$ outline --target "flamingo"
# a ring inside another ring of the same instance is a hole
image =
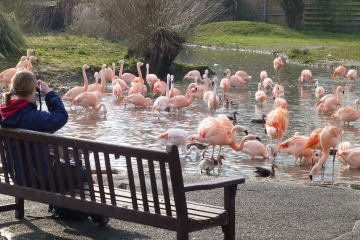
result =
[[[63,100],[70,101],[74,100],[75,97],[82,93],[87,91],[88,89],[88,79],[86,74],[86,70],[91,68],[89,66],[85,64],[84,64],[82,68],[82,72],[84,81],[84,85],[83,87],[77,86],[72,88],[60,98]]]
[[[106,84],[105,85],[106,79],[106,78],[105,74],[101,75],[100,73],[101,71],[96,75],[94,73],[95,83],[88,85],[88,92],[99,91],[101,94],[105,92]],[[101,77],[101,84],[99,88],[97,81],[97,80],[95,76],[99,76]],[[102,70],[105,69],[106,69],[107,65],[105,64],[102,65]],[[105,72],[107,71],[102,71]]]
[[[279,107],[277,108],[272,110],[267,114],[266,125],[266,132],[268,136],[272,139],[276,139],[277,141],[277,145],[275,146],[278,146],[278,142],[283,136],[288,127],[289,121],[289,114],[287,110],[283,108]]]
[[[325,91],[323,87],[319,85],[318,81],[316,81],[315,86],[316,86],[315,91],[315,96],[318,98],[322,97],[324,95]]]
[[[187,88],[188,90],[185,95],[188,96],[190,95],[191,91],[191,89],[195,88],[197,90],[195,91],[197,92],[193,93],[193,97],[196,101],[200,98],[203,97],[204,89],[204,85],[198,85],[197,82],[197,76],[195,76],[195,83],[193,83],[189,84],[188,88]],[[206,85],[207,80],[204,80]],[[192,87],[193,86],[195,87]]]
[[[115,64],[116,63],[112,63],[112,85],[114,86],[118,82],[120,85],[122,89],[122,91],[127,90],[129,90],[129,87],[124,80],[115,75],[115,70],[116,72],[115,67],[116,69]]]
[[[347,149],[349,150],[342,151],[338,151],[336,155],[336,156],[340,156],[343,161],[347,164],[348,168],[360,168],[360,150],[358,149]]]
[[[304,83],[302,82],[308,81],[308,82],[312,81],[312,74],[310,70],[306,69],[302,71],[301,74],[301,75],[298,80],[299,82],[300,83]]]
[[[159,96],[162,96],[166,94],[166,90],[168,89],[169,85],[168,85],[163,81],[160,80],[156,82],[153,87],[152,93],[153,93]]]
[[[182,95],[180,90],[174,87],[174,75],[172,75],[170,76],[171,82],[171,88],[169,92],[169,97],[172,98],[172,97]]]
[[[33,55],[31,54],[35,54],[35,51],[31,49],[29,49],[27,50],[27,54],[26,56],[22,56],[20,60],[16,66],[15,68],[26,68],[28,63],[28,58],[29,58]]]
[[[276,74],[277,79],[278,83],[280,80],[280,71],[282,70],[283,66],[284,65],[281,57],[278,57],[274,59],[273,64]],[[279,71],[279,74],[276,73],[278,73]]]
[[[325,163],[330,154],[330,148],[335,148],[342,140],[342,131],[339,127],[335,126],[327,126],[321,131],[320,136],[320,144],[323,151],[323,154],[319,160],[312,168],[310,172],[309,177],[312,182],[313,178],[313,174],[314,176],[319,171],[321,166]],[[334,154],[333,165],[333,171],[334,169],[334,164],[335,156]],[[332,176],[332,182],[333,180],[334,170]],[[323,180],[323,174],[322,176],[322,182]]]
[[[322,97],[316,104],[315,106],[319,106],[322,102],[323,104],[327,98],[336,98],[340,104],[341,98],[340,92],[341,94],[341,91],[344,95],[344,91],[342,86],[338,86],[336,90],[335,95],[333,94],[327,94]]]
[[[274,101],[273,105],[274,109],[278,107],[287,108],[288,106],[288,105],[285,99],[278,97],[280,98],[276,98]]]
[[[230,87],[230,70],[228,69],[226,69],[224,73],[225,76],[226,74],[226,77],[221,79],[220,83],[220,87],[223,91],[225,94]]]
[[[163,133],[158,136],[158,139],[165,139],[165,141],[167,145],[173,145],[173,144],[179,147],[180,146],[184,154],[187,155],[191,154],[192,151],[195,151],[197,159],[199,156],[200,158],[201,153],[195,145],[193,145],[187,150],[188,135],[186,131],[182,129],[174,128],[175,129],[170,129]]]
[[[208,91],[204,91],[203,95],[203,99],[206,104],[208,103],[208,101],[209,97],[213,95],[213,91],[209,90]],[[216,81],[218,82],[218,80],[216,77]],[[210,81],[210,79],[207,80]],[[212,83],[214,83],[213,80]]]
[[[107,112],[106,105],[103,103],[97,103],[99,102],[98,97],[94,92],[84,92],[79,95],[70,103],[70,107],[73,105],[80,106],[85,107],[83,108],[92,107],[94,110],[99,111],[103,106],[104,110],[104,114],[108,113]],[[78,115],[80,113],[79,111]]]
[[[182,95],[175,96],[169,99],[168,104],[167,110],[174,109],[176,109],[179,114],[179,110],[182,108],[188,107],[193,101],[194,95],[196,93],[197,89],[195,88],[194,87],[191,91],[189,99]]]
[[[314,163],[312,158],[313,156],[313,150],[309,148],[308,147],[305,151],[304,148],[307,143],[309,139],[309,137],[298,135],[296,135],[279,144],[278,149],[279,150],[283,149],[288,155],[290,155],[294,156],[295,163],[295,165],[298,158],[301,164],[302,157],[303,159],[304,157],[309,164],[313,164]]]
[[[236,151],[240,151],[248,155],[252,158],[255,158],[256,156],[260,156],[263,158],[268,158],[271,156],[275,156],[275,152],[273,152],[274,148],[269,144],[265,149],[265,146],[260,142],[258,141],[261,141],[259,137],[251,134],[250,134],[243,137],[240,142],[239,145],[236,145],[236,141],[233,145],[230,146]]]
[[[199,71],[197,70],[191,70],[193,71],[189,71],[183,78],[183,80],[190,80],[194,81],[196,76],[197,78],[198,76],[198,80],[203,81],[203,78],[202,80],[201,75]]]
[[[165,96],[159,96],[155,101],[153,105],[152,112],[152,113],[156,110],[158,110],[160,116],[161,114],[161,112],[165,110],[168,106],[169,98],[169,91],[168,87],[167,87]],[[167,77],[167,82],[166,86],[168,86],[169,86],[169,82],[171,77],[170,78],[170,74],[168,74]],[[159,120],[159,115],[158,117]]]
[[[31,61],[34,61],[35,58],[36,60],[38,59],[33,56],[29,57],[28,56],[27,67],[25,68],[10,68],[5,70],[0,73],[0,83],[4,83],[7,87],[10,83],[12,78],[18,70],[25,70],[32,71],[32,65]]]
[[[348,125],[350,124],[350,121],[355,121],[359,119],[360,115],[359,109],[360,99],[356,99],[355,102],[355,108],[353,108],[349,106],[343,107],[341,108],[330,117],[330,118],[337,117],[342,121],[344,122],[344,126],[345,125],[347,121]]]
[[[284,87],[282,85],[278,84],[276,84],[273,89],[273,94],[274,98],[279,98],[279,97],[283,98],[284,96]]]
[[[239,87],[243,87],[243,86],[247,87],[248,85],[243,78],[237,75],[232,75],[232,77],[231,75],[229,79],[230,81],[230,86],[234,87],[232,88]]]
[[[154,74],[150,74],[149,71],[149,63],[147,63],[146,66],[146,81],[148,84],[150,88],[150,92],[151,90],[151,89],[156,82],[161,80]]]
[[[324,103],[320,103],[320,105],[318,107],[318,112],[328,113],[331,112],[335,111],[339,106],[341,106],[340,102],[335,98],[331,97],[329,98],[327,98]]]
[[[244,80],[246,81],[247,80],[251,80],[252,77],[248,75],[248,73],[244,71],[240,70],[241,71],[238,71],[234,74],[240,77]]]
[[[322,148],[320,144],[320,134],[323,129],[324,128],[318,128],[314,130],[313,130],[309,136],[308,140],[305,145],[303,149],[303,151],[306,151],[310,148],[314,150],[318,150],[322,151]],[[312,159],[314,160],[315,158],[314,154],[315,152],[313,150],[313,155]],[[312,165],[314,164],[312,161]]]
[[[353,144],[349,142],[341,142],[338,146],[338,151],[337,149],[336,157],[340,157],[343,162],[345,162],[342,157],[341,157],[339,153],[342,152],[343,152],[349,149],[353,149]]]
[[[354,81],[351,83],[355,84],[355,82],[357,75],[357,71],[354,69],[350,69],[347,74],[346,77],[347,79],[348,77],[349,81]]]
[[[266,90],[272,89],[273,85],[273,80],[270,78],[266,77],[263,81],[263,85]]]
[[[113,95],[114,95],[116,99],[120,99],[122,96],[122,87],[120,83],[120,81],[116,81],[115,85],[113,85],[113,90],[112,88]]]
[[[267,98],[267,97],[265,93],[262,89],[262,83],[258,83],[258,90],[255,94],[255,97],[256,101],[260,103],[261,104],[268,99]]]
[[[212,155],[212,159],[214,159],[214,150],[216,145],[219,145],[220,147],[217,159],[221,161],[220,158],[221,149],[223,145],[233,145],[236,140],[236,132],[239,131],[245,131],[245,128],[239,125],[233,126],[231,130],[230,137],[229,136],[226,129],[220,123],[216,121],[210,121],[206,123],[208,124],[201,124],[199,125],[197,134],[190,138],[190,142],[194,141],[195,140],[204,143],[206,143],[213,147]],[[204,126],[206,130],[204,132]]]
[[[268,75],[266,71],[261,71],[260,73],[260,77],[261,81],[265,81],[263,80],[268,77]]]
[[[101,69],[99,73],[101,77],[102,74],[104,74],[105,78],[105,81],[109,81],[112,82],[113,78],[113,70],[109,68],[108,67],[105,63],[105,66],[107,67],[103,68],[102,67],[102,71]]]
[[[346,68],[343,66],[339,66],[336,68],[335,69],[333,73],[332,78],[339,77],[346,77]]]
[[[136,93],[138,94],[131,94],[126,96],[123,100],[124,102],[128,102],[134,104],[136,109],[137,106],[139,106],[145,107],[153,105],[153,103],[151,99],[149,98],[145,98],[142,94]]]
[[[205,171],[207,175],[210,175],[210,173],[212,170],[214,174],[214,169],[217,164],[220,167],[222,164],[222,160],[226,160],[224,156],[222,155],[220,155],[220,161],[214,160],[216,159],[205,158],[201,161],[200,162],[200,173],[202,174],[203,169]]]
[[[218,80],[216,76],[213,80],[214,84],[213,94],[208,97],[208,103],[207,101],[208,108],[210,111],[211,112],[215,112],[219,105],[219,102],[220,100],[216,93],[216,91]]]
[[[138,77],[134,78],[139,80],[138,81],[139,82],[135,82],[138,80],[135,80],[133,79],[131,88],[129,89],[128,94],[141,93],[146,93],[147,91],[147,89],[145,85],[144,84],[140,67],[144,65],[143,64],[142,62],[138,62],[137,65]]]
[[[118,62],[120,65],[119,78],[124,80],[128,86],[129,85],[130,85],[132,81],[136,76],[134,74],[130,73],[123,73],[123,70],[124,60],[119,60]]]

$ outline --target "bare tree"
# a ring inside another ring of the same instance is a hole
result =
[[[112,0],[110,1],[98,1],[100,8],[104,13],[104,15],[120,35],[119,37],[124,40],[129,48],[129,55],[144,57],[145,61],[149,63],[152,72],[160,74],[165,74],[168,70],[171,64],[182,48],[182,45],[192,32],[193,27],[209,21],[219,13],[219,6],[222,1],[197,0]]]

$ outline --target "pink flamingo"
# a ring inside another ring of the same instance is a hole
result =
[[[169,99],[168,104],[168,109],[176,109],[179,114],[179,110],[182,108],[188,107],[193,101],[193,97],[197,90],[196,88],[193,88],[191,91],[189,99],[182,95],[175,96]]]
[[[250,156],[251,158],[255,158],[256,156],[260,156],[263,158],[268,158],[272,156],[275,156],[276,149],[270,143],[265,149],[265,146],[260,142],[258,141],[261,141],[259,137],[251,134],[247,134],[249,135],[243,137],[240,142],[237,146],[235,141],[231,147],[236,151],[240,151]]]
[[[228,69],[226,69],[224,74],[226,74],[226,77],[221,79],[220,83],[220,87],[223,91],[225,94],[230,87],[230,70]]]
[[[15,74],[18,70],[25,70],[24,68],[9,68],[0,73],[0,83],[4,83],[7,87],[10,84],[11,80],[11,79]],[[33,67],[31,62],[38,59],[33,56],[27,58],[27,65],[26,70],[30,71],[32,71]]]
[[[279,150],[283,149],[288,155],[290,155],[294,156],[295,164],[298,159],[299,159],[301,164],[302,157],[303,159],[304,157],[309,164],[313,164],[313,158],[312,160],[313,154],[313,150],[309,148],[308,147],[305,151],[304,148],[307,143],[309,139],[309,137],[298,135],[296,135],[279,144],[278,149]]]
[[[322,102],[323,104],[327,98],[336,98],[340,104],[341,98],[341,91],[344,95],[344,91],[342,87],[343,86],[338,86],[335,93],[337,95],[331,94],[327,94],[322,97],[316,104],[315,106],[319,106]]]
[[[208,108],[210,111],[211,112],[215,112],[216,110],[219,106],[219,102],[220,100],[216,93],[217,84],[218,82],[218,78],[216,77],[213,79],[214,85],[213,93],[209,96],[208,97],[208,103],[207,101]]]
[[[104,114],[108,113],[107,112],[106,105],[103,103],[98,103],[98,96],[93,92],[85,92],[78,95],[70,104],[70,108],[72,105],[81,106],[85,108],[90,107],[92,107],[94,110],[99,111],[103,106],[104,110]],[[81,110],[80,110],[78,114],[79,114]]]
[[[324,103],[320,103],[320,104],[317,109],[319,113],[320,112],[327,113],[335,111],[341,105],[337,99],[335,98],[327,98]]]
[[[316,81],[315,86],[316,86],[315,91],[315,95],[318,99],[319,98],[324,95],[325,91],[323,87],[319,85],[318,81]]]
[[[94,73],[94,77],[97,76],[97,77],[100,76],[101,78],[101,84],[99,87],[97,81],[96,77],[95,79],[95,83],[88,85],[88,92],[99,91],[101,94],[105,92],[106,85],[105,80],[106,82],[106,78],[105,74],[102,75],[100,74],[101,70],[96,76]],[[102,65],[102,71],[104,68],[105,70],[107,65],[105,64]]]
[[[173,128],[175,129],[170,129],[167,131],[158,136],[158,139],[165,139],[166,145],[173,145],[173,144],[179,147],[180,146],[184,154],[187,155],[191,154],[192,151],[195,151],[196,155],[196,157],[200,157],[201,153],[195,145],[192,145],[187,151],[188,136],[187,132],[185,130],[181,129]]]
[[[88,89],[88,79],[86,74],[86,70],[91,68],[89,66],[85,64],[84,64],[82,68],[82,72],[84,81],[84,85],[83,87],[77,86],[72,88],[60,98],[63,100],[70,101],[74,100],[75,97],[82,93],[87,91]]]
[[[191,70],[193,71],[189,71],[183,78],[183,80],[190,80],[194,81],[195,79],[196,76],[199,79],[197,80],[203,81],[203,78],[202,80],[201,75],[199,71],[197,70]]]
[[[276,98],[274,101],[273,107],[274,109],[278,107],[287,108],[288,106],[288,105],[285,99],[278,97],[280,98]]]
[[[33,55],[31,54],[35,54],[35,51],[31,49],[29,49],[27,50],[27,54],[26,56],[22,56],[20,60],[16,66],[15,68],[27,68],[28,60],[29,62],[28,58],[29,58]]]
[[[289,114],[287,110],[283,108],[279,107],[275,109],[270,111],[267,115],[266,124],[266,130],[267,134],[271,139],[275,139],[278,141],[282,138],[284,134],[288,127],[289,121]]]
[[[147,63],[146,66],[146,81],[148,84],[150,88],[150,92],[151,90],[151,89],[157,81],[161,81],[160,80],[155,74],[150,74],[149,71],[149,63]]]
[[[155,101],[153,105],[152,112],[152,113],[156,110],[158,110],[160,116],[161,114],[161,112],[165,110],[168,106],[169,100],[169,89],[170,88],[166,87],[166,92],[165,96],[159,96]],[[170,74],[168,74],[167,77],[167,82],[166,86],[169,86],[169,82],[171,77],[170,78]],[[159,120],[159,115],[158,117]]]
[[[116,99],[120,99],[122,96],[122,87],[120,83],[120,81],[116,81],[116,82],[113,86],[112,92]]]
[[[343,66],[339,66],[336,68],[335,69],[333,73],[332,78],[339,77],[346,77],[346,68]]]
[[[248,75],[248,73],[244,71],[240,70],[241,71],[238,71],[234,74],[240,77],[244,80],[246,81],[247,80],[251,80],[252,77]]]
[[[129,90],[129,87],[124,80],[115,75],[116,67],[115,68],[115,63],[112,63],[112,84],[113,86],[118,83],[119,83],[122,89],[122,91]]]
[[[171,88],[169,92],[169,97],[172,98],[172,97],[182,95],[180,90],[174,87],[174,75],[171,75]]]
[[[270,78],[266,77],[263,81],[263,85],[266,90],[272,89],[273,85],[273,80]]]
[[[128,94],[141,93],[146,93],[147,91],[146,85],[144,85],[144,81],[143,80],[141,71],[140,67],[144,65],[143,64],[142,62],[138,62],[137,65],[138,77],[137,77],[134,79],[133,79],[132,85],[128,92]],[[138,83],[136,79],[138,79]]]
[[[354,85],[355,83],[355,82],[357,75],[357,71],[354,69],[350,69],[347,74],[346,77],[347,78],[348,78],[350,82],[351,80]]]
[[[157,95],[160,96],[162,96],[166,94],[166,90],[169,86],[163,81],[160,80],[158,81],[154,84],[152,92]]]
[[[120,65],[119,78],[124,80],[128,86],[129,85],[130,85],[132,81],[136,76],[134,74],[130,73],[123,73],[123,70],[124,60],[119,60],[118,62]]]
[[[279,98],[279,97],[283,98],[284,96],[284,87],[282,85],[278,84],[276,84],[273,89],[273,94],[274,98]]]
[[[234,87],[232,88],[239,87],[247,87],[248,85],[245,81],[244,79],[237,75],[232,75],[232,77],[231,75],[229,79],[230,81],[230,86]]]
[[[350,124],[350,121],[355,121],[359,119],[360,115],[359,109],[360,99],[356,99],[355,102],[355,108],[353,108],[349,106],[343,107],[341,108],[330,117],[330,118],[337,117],[342,121],[344,122],[344,126],[345,125],[347,121],[348,125]]]
[[[284,64],[281,57],[278,57],[274,59],[273,64],[276,74],[277,80],[279,83],[280,79],[280,72],[282,69],[284,65]],[[278,73],[279,71],[279,75]]]
[[[320,136],[320,144],[323,151],[323,154],[319,160],[312,168],[309,175],[311,182],[314,174],[315,175],[319,171],[321,166],[323,166],[323,170],[324,168],[323,164],[325,163],[330,154],[330,148],[335,148],[342,140],[342,129],[336,126],[327,126],[321,131]],[[333,165],[333,169],[332,180],[333,182],[334,168],[334,164],[335,156],[334,154]],[[322,173],[322,182],[324,177]]]
[[[105,67],[106,66],[104,69],[103,67],[101,71],[100,69],[99,75],[100,73],[100,77],[104,72],[105,80],[106,81],[108,81],[112,82],[113,78],[113,70],[109,68],[108,67],[105,63]]]
[[[345,162],[341,156],[338,154],[341,152],[343,152],[349,149],[353,149],[353,144],[349,142],[341,142],[338,146],[338,151],[337,149],[336,157],[340,157],[340,159],[344,162]]]
[[[298,80],[299,82],[300,83],[304,83],[302,82],[308,81],[308,82],[312,81],[312,74],[310,70],[306,69],[302,71],[301,74],[301,75]]]
[[[336,155],[337,156],[341,157],[342,160],[347,164],[348,168],[360,168],[360,150],[358,149],[347,149],[349,150],[342,151],[338,151]]]
[[[145,107],[153,105],[153,103],[151,99],[149,98],[145,98],[142,94],[136,93],[138,94],[131,94],[126,96],[123,100],[124,102],[128,102],[134,104],[136,109],[137,106],[139,106]]]
[[[261,81],[265,81],[263,80],[268,77],[268,75],[266,71],[261,71],[260,73],[260,77]]]
[[[318,150],[322,151],[322,148],[320,144],[320,134],[323,129],[324,128],[318,128],[311,132],[311,133],[309,136],[308,140],[303,149],[304,153],[308,149],[310,148],[314,150]],[[315,152],[313,150],[313,155],[312,159],[314,160],[315,158],[314,154]],[[311,165],[314,165],[313,161]]]
[[[255,94],[255,97],[256,101],[260,103],[261,104],[268,99],[267,98],[267,97],[265,93],[262,89],[262,83],[258,83],[258,90]]]

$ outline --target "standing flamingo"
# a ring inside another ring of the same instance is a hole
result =
[[[275,109],[278,107],[287,108],[288,106],[287,101],[285,99],[278,97],[280,98],[277,98],[274,100],[273,107]]]
[[[314,175],[321,169],[319,168],[323,166],[323,170],[324,169],[323,165],[326,161],[330,154],[330,148],[335,148],[342,140],[342,129],[336,126],[327,126],[321,131],[320,136],[320,144],[323,151],[323,154],[319,160],[312,168],[310,172],[309,177],[312,182],[313,178],[313,174]],[[334,169],[334,164],[335,156],[334,154],[333,165],[333,171]],[[332,182],[333,180],[334,170],[332,176]],[[322,182],[324,177],[322,173]]]
[[[347,164],[348,168],[360,168],[360,150],[358,149],[347,149],[349,150],[342,151],[338,151],[336,155],[336,156],[340,156],[343,161]]]
[[[360,99],[356,99],[355,102],[355,108],[348,106],[340,108],[339,110],[332,115],[331,116],[332,119],[334,116],[339,118],[340,120],[344,122],[344,126],[346,123],[350,124],[350,121],[355,121],[359,119],[360,115],[359,109]]]
[[[279,98],[279,97],[283,98],[284,96],[284,88],[283,86],[279,84],[275,84],[274,88],[273,89],[273,97],[275,98]]]
[[[261,81],[265,81],[263,80],[268,77],[268,75],[266,71],[261,71],[260,73],[260,77]]]
[[[182,108],[188,107],[193,101],[193,97],[197,90],[196,88],[193,88],[191,91],[189,99],[182,95],[175,96],[169,99],[168,104],[168,106],[166,110],[170,111],[171,107],[173,109],[176,109],[179,114],[179,110]]]
[[[339,77],[346,77],[346,68],[343,66],[339,66],[336,68],[335,69],[333,73],[332,78]]]
[[[232,149],[236,151],[240,151],[248,155],[252,158],[255,158],[256,156],[260,156],[263,158],[268,158],[272,156],[275,156],[276,149],[273,148],[271,144],[269,144],[265,149],[265,146],[259,141],[261,141],[259,137],[251,134],[247,134],[249,135],[243,137],[240,142],[239,145],[236,145],[236,142],[231,145]]]
[[[350,69],[347,74],[346,76],[349,80],[350,82],[351,80],[354,85],[355,83],[355,82],[357,75],[357,71],[354,69]]]
[[[202,80],[201,75],[199,71],[197,70],[191,70],[193,71],[189,71],[183,78],[183,80],[190,80],[194,81],[195,79],[196,76],[199,79],[197,80],[203,81],[203,78]]]
[[[262,82],[265,89],[268,90],[272,89],[273,85],[273,80],[270,78],[266,77],[263,81],[264,82]]]
[[[173,98],[171,97],[182,95],[180,90],[174,87],[175,83],[174,85],[174,75],[171,75],[170,80],[171,78],[171,87],[169,93],[169,98]]]
[[[302,82],[308,81],[308,82],[312,81],[312,74],[310,70],[306,69],[302,71],[301,74],[301,75],[298,80],[299,82],[300,83],[304,83]]]
[[[170,78],[170,74],[168,74],[167,77],[167,84],[166,92],[165,96],[159,96],[155,101],[153,105],[152,112],[152,113],[156,110],[160,111],[159,112],[158,120],[159,119],[160,119],[161,112],[165,110],[168,106],[169,98],[169,87],[168,89]]]
[[[305,145],[303,149],[304,152],[307,151],[308,148],[310,148],[314,150],[318,150],[322,151],[322,148],[320,144],[320,134],[323,129],[324,128],[318,128],[314,130],[313,130],[309,136],[308,140]],[[315,159],[314,152],[313,150],[313,155],[312,159]],[[313,165],[314,165],[313,161],[312,164]]]
[[[342,156],[341,157],[339,153],[343,152],[349,149],[353,149],[353,144],[349,142],[342,142],[338,145],[337,154],[336,152],[336,157],[340,157],[343,162],[345,162]]]
[[[229,79],[230,81],[230,86],[234,87],[232,88],[239,87],[247,87],[248,85],[243,78],[237,75],[232,75],[232,77],[231,75]]]
[[[284,64],[281,57],[278,57],[274,59],[273,64],[276,74],[277,80],[278,83],[280,80],[280,72],[282,69],[284,65]]]
[[[85,92],[78,95],[72,102],[71,100],[70,106],[74,105],[79,106],[81,106],[85,108],[90,107],[92,107],[94,110],[99,111],[103,106],[104,110],[104,114],[108,113],[107,112],[106,105],[103,103],[98,103],[98,96],[93,92]],[[78,115],[80,113],[79,111]]]
[[[147,63],[146,66],[146,81],[148,84],[151,92],[152,90],[152,88],[157,81],[161,81],[160,80],[155,74],[150,74],[149,71],[149,63]]]
[[[314,163],[312,158],[313,156],[313,150],[308,148],[305,151],[304,148],[305,146],[308,141],[309,137],[298,135],[296,135],[279,144],[278,149],[279,150],[283,149],[287,154],[294,156],[295,164],[299,158],[299,163],[301,163],[302,158],[305,158],[306,160],[309,164],[313,164]]]
[[[219,106],[219,102],[220,100],[216,93],[216,91],[218,80],[216,76],[213,80],[214,84],[213,94],[212,92],[212,94],[208,96],[208,103],[207,101],[208,108],[210,111],[211,112],[215,112],[216,110]],[[205,96],[204,97],[205,99]]]
[[[267,97],[265,93],[262,89],[262,83],[258,83],[258,90],[255,94],[255,97],[256,101],[260,103],[261,104],[268,99],[267,98]]]
[[[84,85],[83,87],[77,86],[72,88],[60,98],[63,100],[70,101],[74,100],[75,97],[82,93],[87,91],[88,89],[88,79],[86,74],[86,70],[91,68],[89,66],[85,64],[84,64],[82,68],[82,72],[84,81]]]
[[[164,96],[166,93],[166,91],[169,87],[169,85],[163,81],[160,80],[156,82],[155,81],[152,92],[153,93],[159,96]]]
[[[99,91],[101,94],[105,92],[106,85],[105,81],[106,83],[105,75],[99,75],[101,74],[99,72],[98,75],[94,74],[94,77],[98,77],[100,76],[101,78],[101,86],[98,86],[97,79],[95,78],[95,83],[88,85],[88,90],[87,90],[88,92]],[[106,64],[103,64],[102,67],[102,69],[104,69],[106,68]]]
[[[146,85],[144,85],[144,81],[143,80],[141,71],[140,67],[144,65],[143,64],[142,62],[138,62],[137,65],[138,77],[134,78],[132,84],[132,85],[129,90],[128,94],[141,93],[146,93],[147,91]],[[138,79],[139,80],[134,80],[134,79]]]
[[[33,55],[31,54],[35,54],[35,51],[31,49],[29,49],[27,50],[27,54],[26,56],[22,56],[20,60],[16,66],[15,68],[27,68],[27,66],[29,59],[27,58],[29,58]]]
[[[113,86],[112,92],[116,99],[120,99],[122,96],[122,87],[119,81],[116,81],[116,82]]]
[[[335,95],[333,94],[327,94],[322,97],[316,104],[315,106],[319,106],[322,102],[323,104],[327,98],[336,98],[340,104],[341,100],[341,93],[345,94],[344,93],[344,91],[342,86],[338,86],[336,90]]]
[[[170,129],[167,131],[158,136],[158,139],[165,139],[166,144],[173,144],[181,147],[184,154],[187,155],[191,154],[192,151],[195,151],[196,155],[196,157],[200,157],[201,153],[195,145],[192,145],[187,151],[188,136],[187,132],[185,130],[181,129],[173,128],[175,129]]]
[[[153,105],[153,103],[151,99],[149,98],[145,98],[142,94],[136,93],[138,94],[131,94],[127,96],[123,99],[124,102],[128,102],[134,104],[136,109],[137,106],[139,106],[145,107]]]
[[[318,81],[316,81],[315,86],[316,86],[315,91],[315,96],[318,98],[322,97],[324,95],[325,91],[323,87],[319,85]]]
[[[223,91],[225,94],[230,87],[230,74],[231,74],[229,69],[226,69],[224,73],[226,76],[226,77],[221,79],[220,83],[220,87]]]
[[[245,81],[247,80],[251,80],[252,77],[248,75],[248,73],[244,71],[240,70],[241,71],[238,71],[234,74],[240,77]]]
[[[130,85],[132,81],[136,76],[134,74],[130,73],[123,73],[124,60],[123,62],[123,60],[119,60],[118,62],[120,65],[119,78],[124,80],[128,86],[129,85]]]
[[[105,68],[101,68],[103,69],[99,71],[100,77],[103,73],[105,77],[105,81],[109,81],[112,82],[113,78],[113,70],[110,68],[108,68],[108,65],[104,64],[107,66]]]
[[[318,107],[318,112],[329,113],[334,111],[340,106],[341,106],[340,102],[336,98],[332,97],[328,98],[327,98],[324,103],[320,103],[320,105]]]

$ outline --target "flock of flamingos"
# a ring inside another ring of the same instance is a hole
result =
[[[296,133],[293,137],[281,142],[289,124],[289,114],[284,96],[284,88],[280,82],[280,73],[284,65],[280,56],[273,60],[273,65],[276,72],[276,82],[268,77],[266,71],[261,72],[257,90],[254,97],[259,104],[270,100],[265,91],[272,91],[274,102],[274,108],[260,119],[254,120],[254,122],[264,124],[266,133],[272,144],[264,145],[256,135],[248,134],[246,127],[236,124],[236,111],[233,116],[216,115],[216,111],[221,104],[233,104],[227,97],[229,89],[247,87],[247,81],[253,78],[244,71],[237,71],[233,76],[227,68],[222,79],[214,78],[209,80],[207,69],[202,77],[199,71],[193,70],[186,74],[182,79],[192,81],[189,85],[185,94],[175,87],[173,76],[168,74],[166,82],[161,80],[154,74],[149,73],[149,64],[145,64],[147,71],[144,78],[141,71],[142,62],[137,63],[138,75],[123,72],[124,60],[119,60],[120,68],[118,77],[115,73],[115,62],[110,69],[103,63],[101,71],[94,74],[95,83],[89,84],[86,71],[91,66],[83,65],[82,70],[84,81],[84,86],[75,86],[62,96],[62,101],[69,101],[71,106],[79,106],[86,109],[90,107],[97,111],[107,112],[106,106],[102,101],[102,95],[108,87],[106,83],[110,81],[114,98],[130,103],[136,107],[151,107],[153,113],[157,111],[159,120],[165,112],[178,112],[183,108],[188,107],[193,101],[202,99],[213,114],[200,122],[197,129],[197,133],[189,138],[187,132],[178,128],[170,129],[157,137],[161,139],[165,139],[166,143],[178,145],[187,156],[194,149],[198,157],[202,155],[203,159],[200,163],[200,168],[208,173],[214,170],[215,166],[221,167],[224,157],[221,153],[222,146],[229,146],[236,151],[241,151],[253,158],[258,157],[271,159],[272,165],[271,170],[265,171],[259,167],[258,171],[265,172],[271,177],[275,177],[276,160],[277,152],[281,150],[294,157],[295,161],[305,159],[310,166],[309,176],[311,180],[322,169],[322,182],[324,177],[324,164],[331,154],[333,154],[333,164],[336,157],[340,157],[350,168],[360,168],[360,149],[354,149],[351,143],[342,141],[342,129],[337,126],[328,126],[316,129],[308,136],[303,136]],[[325,94],[324,88],[316,82],[315,94],[318,99],[316,106],[319,111],[340,119],[345,125],[360,118],[359,108],[360,99],[355,99],[355,107],[341,106],[341,95],[344,89],[339,85],[334,94]],[[22,56],[16,67],[7,69],[0,73],[0,83],[8,86],[13,75],[20,69],[33,70],[32,62],[38,59],[32,55],[34,51],[29,49],[26,56]],[[355,69],[348,70],[343,66],[339,66],[334,71],[332,78],[339,77],[348,79],[351,84],[355,84],[357,73]],[[312,73],[308,70],[303,70],[298,82],[308,84],[312,81]],[[201,154],[195,142],[207,145],[206,149]],[[237,145],[237,132],[244,132],[245,135]],[[212,146],[211,157],[205,157],[205,151],[209,146]],[[217,155],[214,154],[215,146],[220,146]],[[149,97],[147,85],[153,96]]]

